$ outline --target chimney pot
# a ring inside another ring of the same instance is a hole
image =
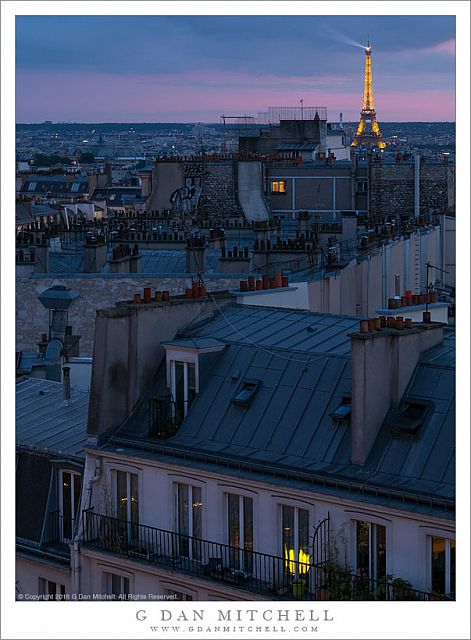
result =
[[[400,317],[396,317],[396,329],[401,330],[404,328],[403,317],[399,316]]]
[[[385,328],[386,326],[386,317],[383,315],[379,317],[380,322],[380,326],[381,328]]]
[[[375,319],[368,319],[368,331],[371,333],[375,331]]]
[[[413,325],[413,323],[412,319],[408,318],[404,320],[404,327],[407,329],[411,329]]]
[[[368,333],[369,331],[369,321],[367,320],[361,320],[360,323],[360,333]]]
[[[156,291],[155,294],[155,298],[156,302],[161,302],[162,300],[162,292],[160,291]]]
[[[387,320],[387,328],[395,328],[396,322],[396,321],[394,317],[388,317]]]
[[[168,302],[170,298],[170,296],[169,291],[163,291],[162,294],[162,301],[164,302]]]
[[[134,304],[140,304],[141,302],[141,295],[140,293],[136,293],[135,295],[134,293]]]
[[[430,323],[431,321],[431,312],[427,311],[424,311],[423,314],[423,322],[426,323]]]

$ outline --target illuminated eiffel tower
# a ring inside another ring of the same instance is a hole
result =
[[[381,149],[385,148],[386,144],[383,140],[376,117],[374,106],[371,64],[371,53],[372,49],[368,39],[368,43],[365,49],[366,58],[365,65],[364,90],[363,101],[359,124],[356,131],[354,139],[351,145],[353,147],[360,145],[367,144],[376,146]]]

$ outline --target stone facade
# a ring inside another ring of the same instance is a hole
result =
[[[44,277],[18,278],[16,282],[16,350],[34,351],[42,333],[48,332],[48,312],[38,300],[38,296],[45,290],[55,285],[64,285],[79,292],[79,296],[70,308],[68,322],[73,328],[74,335],[81,335],[80,348],[81,355],[92,355],[93,349],[95,316],[98,309],[113,307],[117,301],[132,300],[135,293],[140,292],[142,296],[144,285],[157,290],[169,290],[170,296],[183,294],[186,288],[191,286],[191,276],[178,278],[146,277],[142,276],[136,277],[119,275],[114,277]],[[238,288],[240,279],[229,278],[211,279],[206,280],[207,289],[211,291]]]
[[[370,185],[370,214],[376,216],[396,216],[401,214],[414,215],[414,174],[415,168],[413,162],[390,164],[379,162],[371,164]],[[420,214],[427,214],[430,208],[442,210],[448,208],[448,174],[449,168],[447,164],[422,164],[420,166]]]
[[[199,212],[206,215],[215,216],[244,215],[237,199],[237,162],[232,160],[226,161],[209,162],[204,165],[203,191],[199,203]]]

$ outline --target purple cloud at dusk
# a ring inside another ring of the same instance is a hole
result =
[[[361,30],[355,27],[355,17],[281,16],[224,16],[136,17],[37,16],[17,18],[16,122],[39,122],[45,120],[84,122],[218,122],[221,115],[254,114],[276,105],[296,106],[302,97],[305,106],[327,106],[329,119],[336,121],[341,110],[345,120],[357,120],[361,107],[363,86],[364,54],[360,47],[348,44],[349,38],[336,34],[361,33],[368,30],[373,46],[373,76],[375,103],[379,121],[451,121],[455,119],[455,57],[454,18],[445,16],[379,16],[363,18]],[[274,29],[283,23],[283,47],[277,44]],[[33,30],[43,32],[41,38],[30,39]]]

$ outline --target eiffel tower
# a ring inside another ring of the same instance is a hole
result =
[[[371,53],[372,49],[368,38],[368,43],[365,49],[366,58],[365,65],[364,88],[363,101],[360,119],[351,147],[356,147],[359,145],[367,144],[376,146],[381,149],[385,148],[386,144],[383,140],[376,117],[374,106],[371,64]]]

